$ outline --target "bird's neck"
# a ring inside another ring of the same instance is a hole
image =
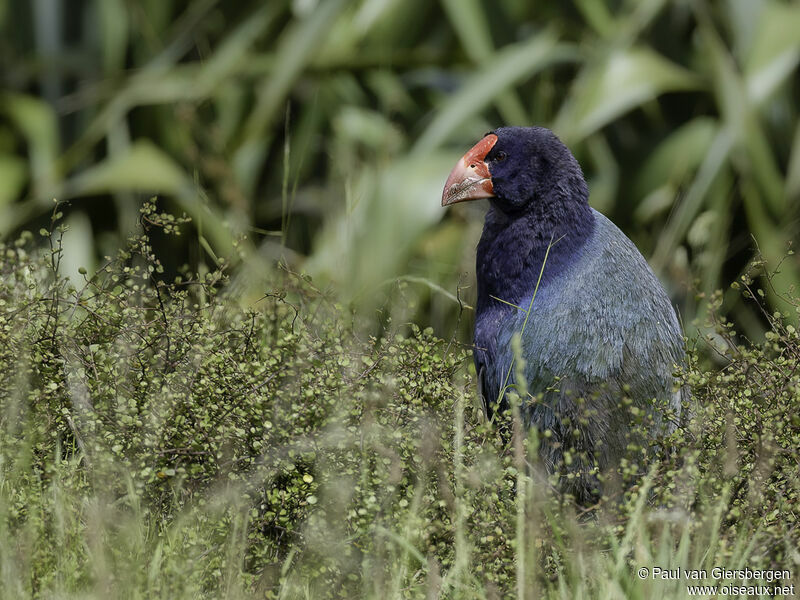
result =
[[[482,236],[478,246],[476,259],[478,291],[477,314],[491,309],[505,311],[514,309],[498,299],[519,306],[525,300],[530,298],[538,282],[540,289],[548,284],[567,268],[580,254],[581,248],[592,235],[595,225],[594,213],[583,198],[563,203],[557,209],[548,203],[542,203],[519,215],[508,215],[494,205],[487,214]]]

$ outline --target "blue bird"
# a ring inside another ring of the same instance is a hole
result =
[[[636,246],[606,217],[589,206],[589,191],[579,164],[567,148],[549,129],[538,127],[503,127],[490,132],[463,156],[449,176],[442,196],[442,206],[486,197],[490,204],[476,256],[477,296],[474,337],[474,359],[480,392],[487,415],[508,406],[507,390],[516,384],[512,336],[519,334],[528,394],[521,407],[524,424],[539,429],[539,455],[548,473],[560,473],[560,488],[584,505],[598,499],[603,490],[598,475],[618,464],[632,442],[646,448],[655,446],[658,435],[672,430],[689,392],[677,384],[674,373],[685,357],[681,328],[667,294]]]

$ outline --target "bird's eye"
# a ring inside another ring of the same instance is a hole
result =
[[[503,151],[499,151],[496,155],[495,160],[499,162],[504,161],[507,157],[507,153]]]

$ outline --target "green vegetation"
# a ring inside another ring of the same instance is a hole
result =
[[[75,0],[28,2],[0,1],[0,476],[0,597],[344,598],[683,598],[685,582],[638,579],[637,568],[778,568],[800,573],[798,389],[800,261],[786,248],[797,236],[797,201],[800,197],[800,4],[782,0],[578,0],[572,3],[465,0]],[[692,415],[650,464],[633,449],[608,497],[591,511],[577,510],[536,474],[535,438],[525,439],[509,413],[500,424],[486,425],[477,406],[469,349],[474,253],[482,216],[479,207],[440,208],[441,187],[456,158],[488,129],[508,124],[552,126],[585,168],[593,205],[613,219],[649,258],[681,310],[690,349],[685,380],[693,387]],[[166,213],[143,201],[157,193]]]
[[[0,597],[285,598],[359,597],[534,598],[684,598],[685,582],[638,579],[640,566],[671,568],[776,568],[799,572],[800,419],[796,412],[800,337],[782,315],[769,316],[772,328],[763,344],[737,343],[728,323],[715,324],[727,368],[709,372],[693,350],[686,378],[694,389],[693,417],[665,444],[673,449],[649,465],[647,477],[629,489],[609,485],[608,498],[591,512],[579,511],[536,476],[535,440],[516,432],[509,441],[484,422],[476,405],[466,348],[411,325],[388,322],[373,336],[310,280],[284,267],[268,293],[241,309],[223,267],[201,277],[186,271],[169,285],[158,280],[162,265],[151,249],[151,238],[180,232],[183,222],[146,205],[140,218],[147,229],[94,274],[73,282],[58,276],[62,230],[41,232],[51,249],[38,252],[31,233],[0,249],[0,456]],[[636,452],[622,469],[623,478],[642,469]],[[761,297],[749,279],[738,284],[748,296]]]
[[[215,0],[65,0],[60,11],[43,4],[0,1],[0,86],[0,238],[14,239],[23,228],[35,231],[47,221],[53,197],[72,204],[64,213],[72,231],[62,268],[70,275],[117,251],[133,228],[143,192],[169,198],[173,210],[191,215],[195,228],[176,249],[181,262],[213,268],[217,255],[234,261],[233,241],[249,269],[239,282],[241,293],[257,297],[277,257],[337,288],[359,304],[392,291],[385,283],[404,276],[418,301],[414,320],[448,336],[459,308],[446,293],[469,285],[480,218],[464,208],[444,219],[439,203],[442,184],[458,156],[486,131],[497,125],[547,124],[563,137],[583,165],[590,183],[592,203],[624,229],[665,280],[687,323],[696,315],[695,289],[706,295],[740,277],[753,255],[753,238],[773,271],[797,233],[796,202],[800,193],[799,5],[788,1],[581,0],[574,3],[462,0],[247,0],[229,4]],[[763,334],[764,324],[753,307],[727,292],[724,309],[749,336]],[[800,263],[793,257],[776,274],[780,289],[800,288]],[[780,300],[768,291],[767,304],[780,309]],[[470,305],[475,289],[465,289],[462,298]]]

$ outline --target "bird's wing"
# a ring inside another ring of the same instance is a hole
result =
[[[504,370],[511,360],[510,340],[516,330],[521,334],[529,391],[533,394],[547,392],[556,377],[563,377],[560,387],[571,386],[576,393],[599,382],[618,390],[627,384],[634,398],[664,398],[667,392],[671,394],[672,364],[682,362],[682,337],[674,310],[662,286],[632,242],[604,216],[596,212],[597,228],[579,260],[537,294],[527,321],[523,313],[505,321],[498,335],[498,367]]]

